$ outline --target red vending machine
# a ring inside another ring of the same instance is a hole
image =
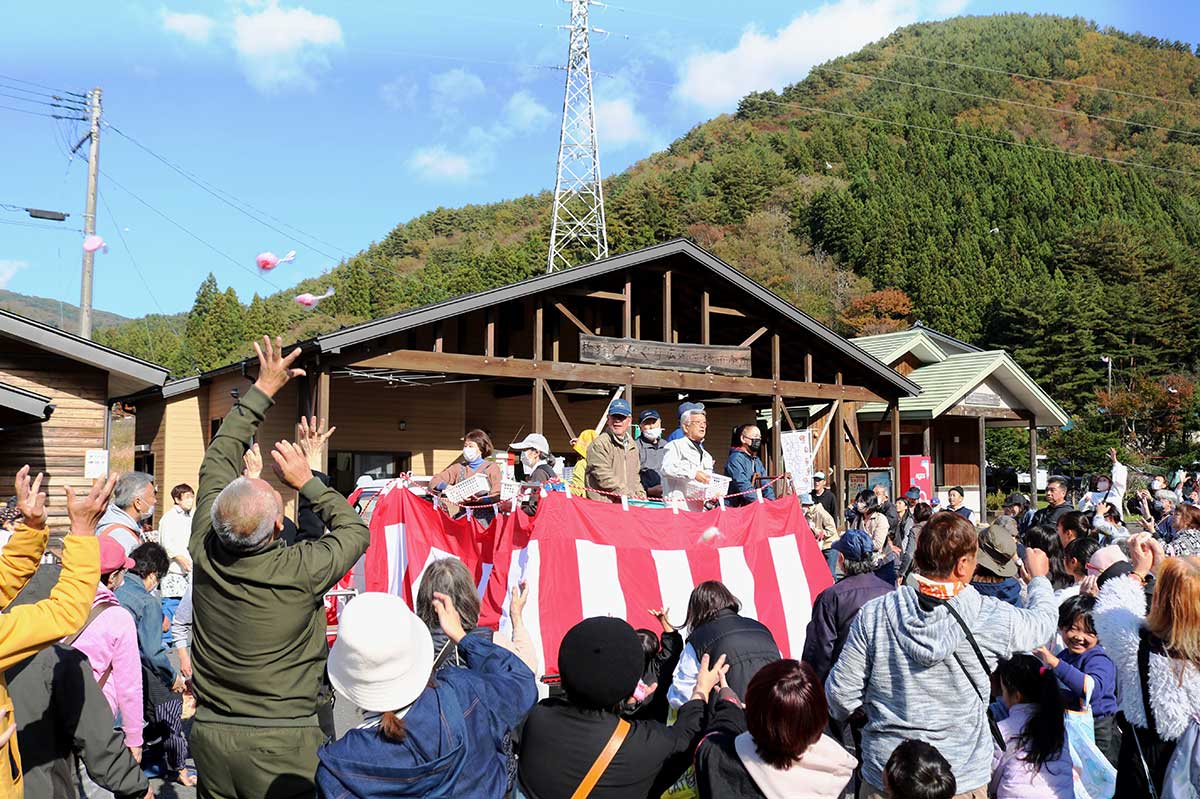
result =
[[[934,491],[932,457],[916,455],[901,455],[900,460],[900,484],[893,497],[902,496],[911,487],[915,486],[921,490],[921,501],[929,502],[935,495]],[[883,467],[888,469],[891,465],[891,459],[886,457],[869,459],[869,465],[873,468]]]

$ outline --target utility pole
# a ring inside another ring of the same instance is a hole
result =
[[[571,251],[584,249],[597,260],[607,257],[608,249],[590,64],[588,5],[602,5],[596,0],[571,0],[571,20],[567,28],[570,38],[552,221],[547,267],[548,272],[572,266]]]
[[[96,213],[101,104],[101,88],[95,87],[89,94],[90,123],[90,147],[88,163],[88,178],[84,230],[85,236],[94,235],[96,227]],[[80,335],[86,339],[91,339],[92,329],[92,297],[94,261],[95,255],[94,251],[83,250],[80,311]]]

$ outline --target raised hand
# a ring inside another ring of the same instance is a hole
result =
[[[318,425],[317,417],[313,416],[310,422],[309,418],[301,417],[297,442],[311,463],[320,458],[321,454],[327,446],[328,441],[335,431],[337,427],[328,427],[326,419],[321,418]]]
[[[259,445],[256,441],[243,455],[243,462],[244,466],[243,475],[248,478],[255,479],[260,478],[263,468],[263,462]]]
[[[439,592],[433,592],[433,603],[434,609],[438,616],[441,628],[448,638],[457,644],[466,636],[466,632],[462,624],[460,615],[449,596]]]
[[[523,618],[523,612],[529,597],[529,589],[526,581],[521,581],[518,586],[514,586],[511,592],[510,613],[510,618],[513,619]]]
[[[709,655],[705,654],[701,661],[694,690],[691,699],[701,698],[706,700],[714,687],[720,684],[723,676],[728,672],[729,667],[726,663],[726,658],[723,653],[710,667],[710,660]]]
[[[290,379],[306,375],[305,369],[291,367],[300,356],[302,351],[298,347],[285,357],[282,352],[282,338],[276,337],[273,345],[270,336],[264,336],[261,348],[257,341],[253,345],[259,361],[258,377],[254,385],[269,397],[274,397],[276,393],[284,387]]]
[[[305,456],[299,447],[287,441],[283,440],[276,443],[271,453],[273,460],[272,468],[281,481],[298,492],[313,476],[311,469]]]
[[[1050,565],[1047,553],[1040,549],[1027,547],[1024,561],[1024,565],[1031,579],[1039,576],[1044,577],[1049,575],[1050,571]]]
[[[674,632],[675,629],[668,620],[669,608],[664,608],[655,609],[648,609],[648,613],[657,619],[662,627],[664,632]]]
[[[46,494],[40,491],[44,475],[40,472],[31,480],[29,476],[30,467],[26,464],[17,473],[15,483],[17,502],[17,509],[21,514],[27,526],[34,529],[44,529],[46,521],[46,513],[45,506]]]
[[[63,487],[66,498],[68,513],[71,524],[71,534],[91,536],[95,535],[97,525],[107,509],[117,478],[116,474],[103,478],[95,479],[88,494],[79,498],[69,484]]]

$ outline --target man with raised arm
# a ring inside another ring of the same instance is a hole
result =
[[[199,796],[210,799],[314,797],[318,746],[324,742],[316,714],[327,651],[322,596],[353,566],[369,544],[369,532],[342,495],[313,477],[304,452],[311,442],[277,442],[271,452],[274,470],[280,480],[309,501],[329,532],[320,538],[285,547],[278,537],[284,520],[282,497],[267,481],[242,476],[243,459],[278,391],[305,371],[292,367],[301,350],[283,356],[281,339],[254,344],[260,367],[255,385],[233,406],[208,449],[201,467],[189,552],[194,560],[192,664],[198,704],[191,741],[199,778]]]

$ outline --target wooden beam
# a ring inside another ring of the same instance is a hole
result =
[[[704,290],[702,294],[701,309],[701,343],[706,345],[711,343],[710,314],[710,294],[708,290]]]
[[[568,434],[571,441],[577,438],[569,421],[547,381],[541,381],[542,387],[545,393],[565,430]]]
[[[806,352],[804,358],[804,378],[806,382],[813,382],[813,357],[811,352]]]
[[[891,496],[892,500],[902,495],[908,488],[901,486],[901,450],[900,446],[901,440],[900,413],[897,400],[892,404],[891,423],[891,435],[893,482]]]
[[[981,416],[978,420],[979,442],[979,463],[980,475],[979,479],[980,491],[980,501],[979,517],[982,524],[988,524],[987,512],[986,462],[987,458],[986,435],[986,419]]]
[[[789,397],[819,400],[846,400],[860,402],[876,402],[884,399],[864,387],[826,384],[650,369],[511,358],[489,358],[484,356],[429,352],[418,350],[397,350],[390,353],[362,360],[354,366],[442,372],[504,378],[561,380],[612,386],[629,384],[646,388],[661,388],[680,391],[709,391],[745,395],[768,396],[777,393]]]
[[[868,460],[851,431],[848,423],[843,420],[844,428],[848,439],[852,445],[860,460],[862,467],[868,467]]]
[[[922,456],[927,458],[931,456],[931,432],[933,423],[932,419],[926,423],[922,429]]]
[[[709,310],[711,314],[723,315],[741,318],[745,318],[746,314],[739,310],[731,308],[714,305],[710,305]]]
[[[838,507],[840,508],[846,505],[844,480],[845,458],[845,435],[843,431],[843,414],[842,409],[843,403],[839,402],[834,406],[831,424],[836,434],[830,437],[831,455],[831,461],[833,469],[835,496],[839,499]],[[835,380],[837,385],[842,385],[842,374],[839,370],[836,374]],[[836,520],[840,526],[841,520]]]
[[[1037,480],[1038,458],[1038,438],[1037,425],[1035,420],[1029,420],[1029,450],[1031,487],[1030,492],[1031,507],[1038,508],[1038,487]]]
[[[769,330],[766,326],[761,327],[747,338],[740,343],[739,347],[746,347],[750,346]]]
[[[544,305],[540,298],[536,304],[535,315],[533,358],[536,362],[542,360],[543,355],[544,337]]]
[[[794,432],[798,429],[790,412],[785,403],[782,407],[783,418],[790,430]]]
[[[623,296],[624,296],[623,319],[623,336],[626,338],[631,338],[633,334],[632,282],[631,273],[626,269]]]
[[[670,269],[663,272],[663,288],[662,292],[663,306],[663,331],[662,340],[669,343],[674,341],[674,329],[672,317],[672,273]]]
[[[594,299],[599,299],[615,301],[624,301],[625,297],[624,293],[620,292],[616,292],[573,288],[557,288],[554,293],[564,295],[584,297]]]
[[[781,417],[787,413],[782,398],[778,393],[772,396],[772,430],[773,434],[772,447],[772,453],[773,473],[782,475],[786,470],[782,454],[782,440]],[[777,497],[782,496],[787,493],[788,481],[783,481],[778,484],[775,492]]]
[[[593,335],[593,331],[582,322],[568,309],[560,302],[555,302],[554,307],[558,310],[583,333],[587,335]]]
[[[493,310],[489,308],[486,312],[486,326],[485,349],[485,355],[489,357],[495,356],[495,322]]]
[[[434,344],[433,346],[434,352],[444,352],[444,337],[442,324],[440,321],[434,323]]]

